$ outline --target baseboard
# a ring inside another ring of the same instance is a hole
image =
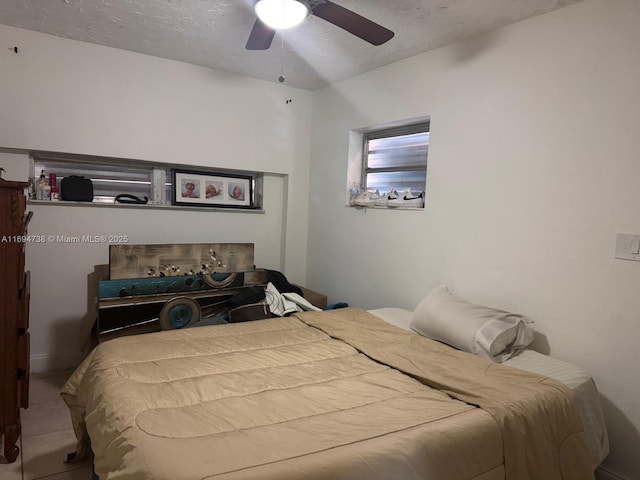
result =
[[[30,369],[31,373],[42,373],[68,369],[77,367],[81,363],[83,356],[81,352],[74,352],[72,353],[49,354],[39,355],[32,355],[30,358]]]
[[[626,478],[603,466],[598,466],[595,472],[596,480],[631,480]]]

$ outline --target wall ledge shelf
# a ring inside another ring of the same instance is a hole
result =
[[[28,200],[28,205],[41,206],[70,207],[87,207],[110,208],[150,209],[182,211],[216,212],[233,213],[265,214],[265,209],[245,208],[206,207],[162,204],[133,204],[117,203],[95,202],[61,201],[63,200],[54,201],[42,200]]]

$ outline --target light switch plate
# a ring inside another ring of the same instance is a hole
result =
[[[620,233],[616,235],[615,258],[620,259],[636,261],[640,261],[640,253],[638,250],[640,243],[640,234],[624,234]]]

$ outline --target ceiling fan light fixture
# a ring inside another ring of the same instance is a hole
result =
[[[265,24],[275,30],[291,28],[301,23],[309,14],[309,10],[306,2],[295,0],[257,0],[254,6],[255,11],[259,19]]]

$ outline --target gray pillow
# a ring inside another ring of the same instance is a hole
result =
[[[530,344],[533,339],[534,329],[534,322],[520,315],[467,302],[456,297],[444,286],[440,286],[428,294],[415,309],[410,324],[410,329],[417,333],[467,352],[491,359],[497,362],[503,362]]]

